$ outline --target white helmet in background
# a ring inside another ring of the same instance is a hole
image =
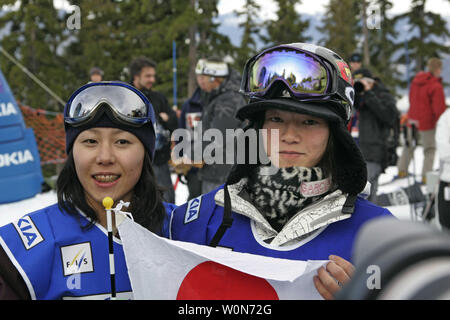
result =
[[[197,63],[195,70],[196,75],[206,75],[214,77],[227,77],[229,73],[228,63],[222,61],[210,58],[211,59],[200,59]]]

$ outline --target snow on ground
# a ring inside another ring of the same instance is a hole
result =
[[[398,173],[397,167],[391,166],[386,169],[385,173],[381,174],[379,178],[379,185],[377,194],[389,193],[401,188],[405,188],[413,184],[414,180],[413,177],[406,179],[396,180],[391,183],[389,183]],[[410,161],[409,169],[409,173],[415,175],[415,181],[420,182],[422,178],[421,176],[421,172],[423,161],[423,148],[419,145],[414,152],[414,159]],[[386,208],[391,211],[393,215],[402,220],[421,220],[415,218],[414,213],[411,206],[407,205],[400,206],[391,206]],[[437,173],[439,166],[438,154],[436,153],[435,159],[433,167],[433,172]],[[428,194],[432,192],[428,186],[424,185],[421,187],[423,194]],[[397,148],[397,153],[400,157],[402,151],[402,147]]]
[[[35,197],[15,202],[3,204],[0,204],[0,226],[4,225],[19,218],[24,215],[31,212],[41,209],[50,205],[56,203],[57,199],[55,191],[49,191],[51,192],[41,193],[36,195]]]
[[[53,191],[39,194],[32,198],[12,203],[0,204],[0,226],[4,225],[19,218],[24,215],[52,204],[56,203],[56,193]],[[396,180],[391,183],[385,184],[393,179],[398,172],[396,167],[389,167],[384,174],[380,176],[379,181],[380,185],[378,190],[378,194],[391,192],[408,186],[408,180]],[[423,152],[421,147],[417,147],[415,153],[415,161],[411,161],[409,171],[411,173],[415,172],[417,181],[421,180],[421,170],[423,158]],[[405,220],[411,220],[411,208],[408,204],[404,206],[395,206],[387,207],[398,219]],[[176,204],[180,205],[187,201],[188,194],[188,190],[186,185],[178,182],[175,194],[176,198]],[[436,171],[438,168],[438,157],[436,154],[434,168]],[[176,182],[176,175],[172,175],[172,179],[175,185]],[[421,187],[425,193],[429,192],[425,186]],[[398,153],[400,156],[401,148],[398,148]],[[409,182],[412,183],[412,177]],[[415,166],[413,171],[413,163]]]
[[[49,191],[49,192],[37,194],[35,197],[12,203],[0,204],[0,227],[10,222],[18,219],[24,215],[31,212],[44,208],[57,202],[57,197],[55,191]],[[178,206],[186,202],[188,195],[188,191],[187,186],[179,182],[176,189],[176,197],[175,201]],[[175,185],[176,182],[176,175],[172,175],[172,180]]]

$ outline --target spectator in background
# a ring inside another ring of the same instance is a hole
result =
[[[432,172],[436,148],[435,140],[436,124],[439,118],[446,108],[444,90],[443,90],[441,74],[442,68],[442,61],[437,58],[430,58],[427,64],[428,72],[422,71],[417,74],[412,81],[409,93],[409,99],[410,107],[408,113],[408,121],[417,124],[419,136],[419,140],[423,147],[424,156],[422,170],[422,183],[426,183],[426,173],[431,170]],[[405,147],[397,164],[399,173],[399,177],[407,177],[409,164],[414,152],[414,147],[410,145],[409,147]]]
[[[225,143],[226,129],[235,129],[241,127],[241,122],[235,118],[235,114],[238,107],[246,104],[245,98],[239,91],[241,78],[238,72],[230,68],[227,63],[216,57],[212,57],[207,59],[200,59],[197,64],[196,69],[197,81],[200,88],[200,103],[203,107],[202,119],[201,123],[203,132],[209,129],[215,128],[221,131]],[[223,150],[223,164],[208,164],[206,160],[199,172],[202,183],[202,193],[207,193],[225,182],[226,178],[231,170],[232,164],[225,164],[225,152],[234,152],[234,147],[232,150],[228,148],[220,141],[213,141],[214,146],[214,150]],[[204,142],[202,151],[211,143],[209,142]]]
[[[179,128],[188,129],[191,135],[191,144],[193,147],[196,136],[195,134],[198,129],[201,122],[203,107],[201,103],[201,95],[205,95],[201,88],[197,86],[197,88],[191,97],[183,103],[179,120]],[[186,177],[189,193],[188,200],[189,200],[202,194],[201,181],[199,178],[199,168],[194,167],[191,165],[184,163],[175,167],[175,170]],[[192,161],[193,157],[193,154],[187,155]]]
[[[351,70],[352,73],[354,73],[360,69],[361,69],[362,65],[362,58],[361,54],[357,53],[354,53],[350,56],[349,61],[349,66]]]
[[[357,143],[359,143],[359,133],[358,110],[354,107],[351,120],[349,121],[348,128],[353,138],[354,138]],[[353,76],[354,76],[355,72],[359,71],[361,69],[362,65],[362,57],[360,53],[354,53],[350,56],[349,61],[349,66]],[[355,105],[359,102],[355,101]]]
[[[369,70],[361,68],[354,73],[355,101],[355,107],[358,111],[359,129],[359,146],[364,156],[367,166],[368,180],[371,185],[371,189],[369,201],[376,203],[376,196],[379,176],[385,169],[388,165],[389,161],[388,147],[387,143],[390,132],[390,128],[394,127],[394,122],[399,116],[394,97],[390,94],[389,90],[383,85],[379,79],[375,80]]]
[[[145,57],[139,57],[132,61],[129,67],[132,85],[144,93],[153,105],[156,117],[156,138],[155,155],[153,163],[153,169],[155,173],[156,180],[161,186],[165,188],[164,196],[164,200],[170,203],[175,203],[175,196],[168,162],[170,158],[171,149],[170,142],[170,135],[178,126],[178,120],[175,112],[169,105],[166,97],[162,94],[153,90],[152,89],[156,79],[156,63]]]
[[[98,82],[103,81],[103,77],[104,73],[103,70],[97,67],[93,67],[92,69],[91,67],[89,74],[90,78],[90,82]]]

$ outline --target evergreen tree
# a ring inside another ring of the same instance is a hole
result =
[[[104,0],[91,1],[87,0],[68,0],[68,4],[78,6],[80,15],[80,28],[71,29],[66,23],[76,14],[72,11],[59,13],[53,8],[51,0],[24,0],[16,3],[17,8],[4,13],[0,18],[0,28],[9,28],[10,32],[2,40],[2,47],[10,53],[64,100],[78,87],[89,80],[88,71],[96,65],[105,71],[104,79],[130,81],[130,77],[126,72],[131,60],[139,56],[145,56],[157,62],[157,80],[154,89],[165,94],[168,99],[172,101],[173,83],[172,56],[172,43],[175,39],[177,45],[178,89],[178,97],[188,97],[188,80],[195,85],[195,75],[191,74],[198,58],[214,55],[225,56],[234,54],[234,49],[228,37],[218,32],[217,11],[217,0],[162,0],[142,1],[124,0],[120,1]],[[5,59],[0,59],[2,70],[10,83],[18,99],[33,106],[58,110],[63,109],[19,69]],[[15,5],[15,0],[0,0],[0,5]],[[189,43],[188,30],[193,30],[192,35],[193,42]]]
[[[257,4],[255,0],[246,0],[244,7],[241,11],[235,10],[234,13],[239,17],[244,17],[244,19],[239,25],[240,28],[243,28],[243,33],[240,46],[236,51],[236,55],[234,65],[238,70],[242,70],[247,60],[254,55],[257,51],[257,43],[255,37],[260,37],[259,32],[262,25],[260,22],[257,22],[257,18],[259,11],[261,8],[259,4]]]
[[[444,54],[450,52],[450,48],[446,44],[450,35],[450,33],[446,26],[446,21],[438,14],[425,11],[426,0],[412,0],[410,11],[398,16],[397,21],[406,18],[409,23],[408,35],[410,35],[408,42],[409,54],[410,57],[414,57],[415,63],[415,71],[417,72],[425,69],[427,60],[432,57],[440,57]],[[405,54],[398,61],[405,63]]]
[[[326,36],[319,42],[324,46],[338,53],[344,60],[348,59],[357,47],[358,24],[360,20],[360,9],[357,0],[330,0],[326,8],[324,18],[322,21],[324,25],[318,29]]]
[[[0,28],[10,32],[2,38],[2,47],[16,60],[47,86],[58,96],[64,100],[67,93],[64,83],[68,79],[60,52],[60,44],[65,40],[62,33],[64,22],[53,6],[52,2],[47,0],[23,0],[19,2],[11,0],[1,0],[0,6],[8,6],[0,18]],[[16,65],[2,55],[0,66],[16,98],[22,103],[33,107],[61,111],[64,107],[38,85]]]
[[[218,33],[219,23],[215,21],[218,14],[217,6],[218,0],[190,0],[189,2],[178,0],[187,6],[179,15],[177,21],[172,22],[172,28],[174,35],[179,38],[180,50],[178,54],[180,58],[176,61],[181,68],[180,76],[184,81],[178,85],[183,93],[186,93],[185,85],[187,82],[187,94],[184,94],[186,98],[191,96],[197,86],[195,74],[195,66],[198,59],[213,56],[224,58],[227,56],[233,56],[235,50],[228,36]],[[184,53],[180,55],[180,51]]]
[[[309,26],[309,21],[303,21],[300,16],[300,14],[296,12],[295,5],[300,4],[302,0],[275,0],[278,6],[278,9],[276,13],[278,19],[267,22],[267,32],[268,36],[261,37],[265,43],[270,46],[279,44],[283,44],[297,42],[306,42],[310,41],[310,38],[304,35]]]
[[[375,14],[380,16],[375,18],[378,25],[371,25],[368,29],[368,38],[370,62],[369,68],[375,76],[379,77],[384,84],[394,93],[396,92],[396,86],[400,83],[399,79],[400,75],[392,58],[399,48],[399,44],[394,41],[398,38],[398,33],[395,29],[396,19],[388,14],[388,12],[392,7],[392,1],[386,0],[376,0],[369,3],[373,6],[376,6],[379,10],[376,12],[369,12],[368,20]]]
[[[174,39],[177,43],[178,80],[186,80],[184,69],[189,65],[185,62],[187,54],[185,43],[185,31],[192,19],[184,19],[187,6],[186,2],[181,0],[165,1],[124,1],[118,2],[105,0],[93,2],[84,0],[78,2],[83,16],[81,29],[77,31],[76,36],[77,40],[71,44],[67,51],[68,62],[72,67],[73,72],[80,75],[80,81],[86,81],[87,73],[92,66],[98,66],[105,70],[105,80],[115,80],[120,79],[128,82],[132,80],[128,72],[129,63],[138,56],[144,56],[153,60],[157,63],[157,72],[154,90],[162,92],[171,102],[173,95],[172,44]],[[178,81],[180,94],[186,95],[185,87],[186,81]]]
[[[95,66],[101,68],[104,72],[104,80],[118,80],[122,69],[128,63],[129,57],[126,57],[130,50],[131,44],[126,37],[126,35],[121,32],[120,28],[125,22],[121,14],[119,3],[105,0],[99,0],[95,2],[84,0],[71,2],[80,8],[81,20],[80,29],[66,30],[69,36],[71,41],[65,48],[64,55],[69,71],[73,75],[73,80],[69,83],[73,90],[89,81],[89,70]],[[68,19],[75,13],[67,12],[65,18]]]
[[[184,3],[188,5],[182,14],[178,16],[178,21],[173,23],[172,32],[174,34],[172,37],[177,39],[177,66],[179,78],[177,87],[183,92],[182,96],[186,98],[192,95],[197,86],[195,74],[195,68],[197,60],[197,33],[198,31],[197,22],[199,18],[199,13],[197,5],[197,0],[189,0],[189,3]]]
[[[198,24],[199,39],[200,39],[198,46],[199,55],[203,57],[213,55],[217,55],[223,57],[233,53],[233,47],[228,36],[220,34],[218,31],[219,23],[214,21],[218,14],[217,5],[219,0],[198,0],[199,13],[201,18]]]

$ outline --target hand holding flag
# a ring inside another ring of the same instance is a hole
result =
[[[118,226],[122,241],[134,297],[138,299],[220,299],[224,300],[257,299],[322,299],[314,285],[313,278],[317,273],[318,268],[323,266],[329,261],[300,261],[274,258],[237,252],[190,243],[170,240],[159,237],[129,219],[125,219]]]

